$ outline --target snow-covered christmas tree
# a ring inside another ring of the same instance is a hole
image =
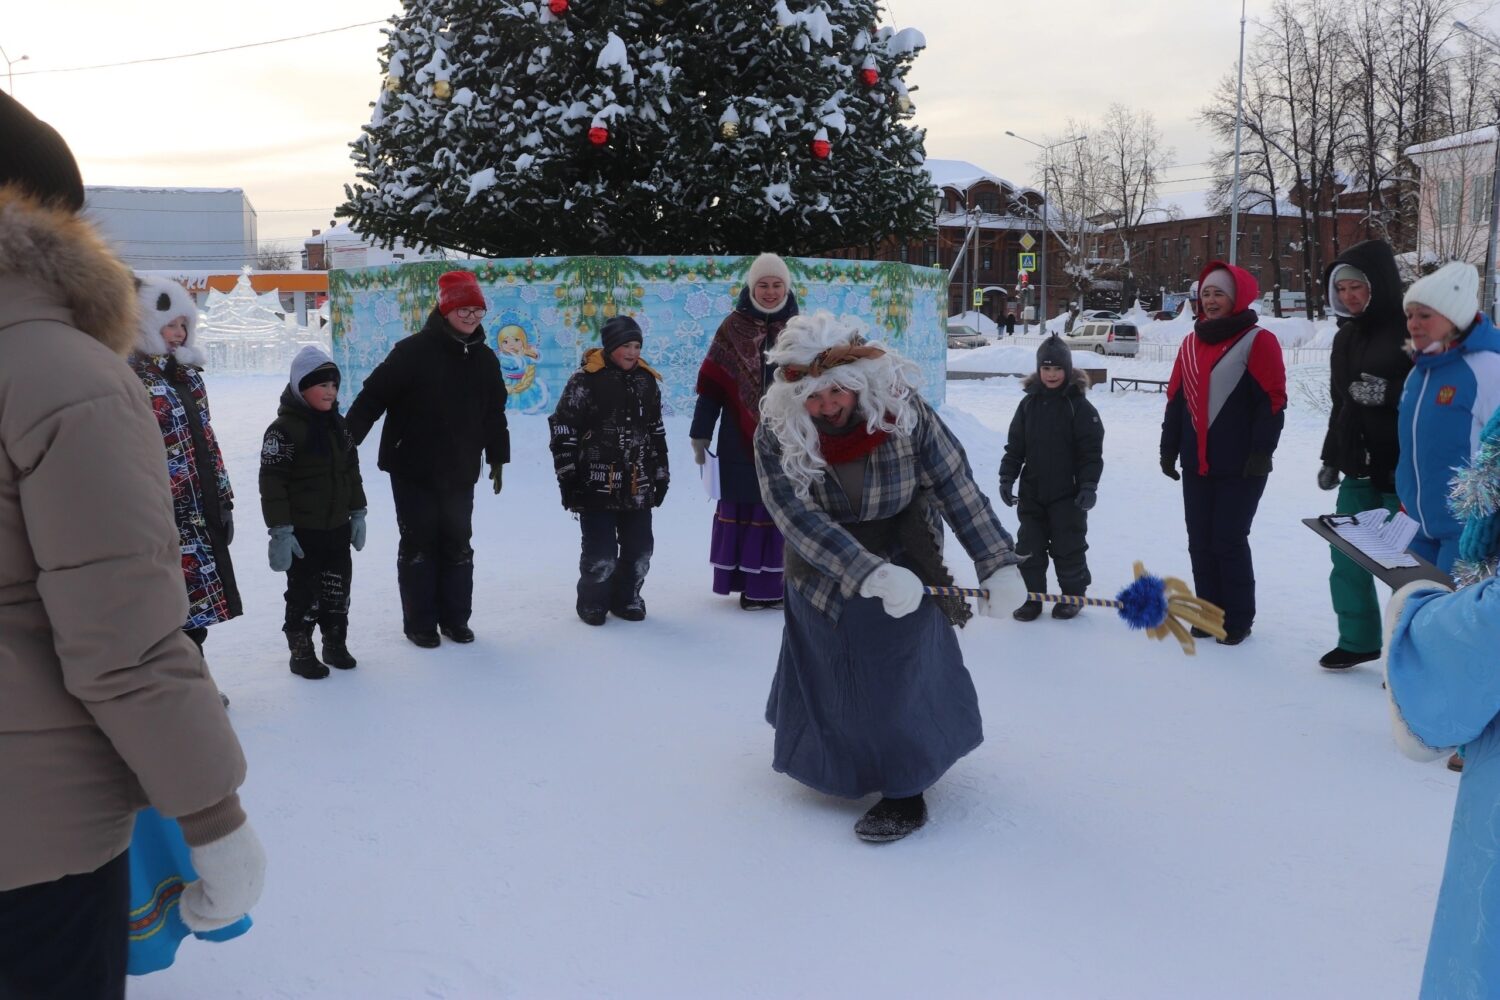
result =
[[[923,169],[923,131],[908,123],[913,109],[904,78],[924,40],[919,31],[879,26],[879,0],[404,0],[380,56],[386,80],[369,125],[352,145],[359,178],[339,212],[368,234],[501,256],[562,254],[811,253],[920,232],[930,225],[931,185]]]

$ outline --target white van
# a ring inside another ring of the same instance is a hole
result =
[[[1139,349],[1139,332],[1133,324],[1121,321],[1092,320],[1077,323],[1072,331],[1063,335],[1070,348],[1076,351],[1093,351],[1100,355],[1137,356]]]

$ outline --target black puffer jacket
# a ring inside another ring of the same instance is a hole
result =
[[[1343,263],[1360,269],[1370,281],[1371,299],[1365,311],[1358,317],[1341,316],[1330,356],[1332,409],[1320,459],[1349,477],[1370,477],[1372,486],[1382,492],[1395,493],[1394,474],[1399,458],[1397,411],[1404,383],[1413,363],[1403,348],[1407,335],[1402,301],[1402,287],[1392,249],[1385,241],[1373,240],[1358,244],[1343,253],[1324,273],[1325,285],[1331,285],[1332,271]],[[1365,374],[1384,380],[1385,389],[1379,405],[1363,405],[1351,396],[1350,385],[1365,382]],[[1330,286],[1329,302],[1338,303]]]
[[[398,342],[365,381],[346,418],[347,428],[357,444],[362,442],[376,420],[385,413],[377,467],[392,474],[423,481],[440,488],[471,487],[479,478],[482,454],[489,465],[505,464],[510,458],[508,427],[505,414],[506,392],[498,359],[487,343],[482,327],[462,339],[435,308],[421,331]]]
[[[601,348],[587,350],[578,371],[571,376],[549,421],[551,449],[564,507],[574,511],[627,510],[659,506],[666,495],[669,479],[667,445],[662,415],[658,373],[642,362],[627,372],[609,362]]]
[[[1002,483],[1019,481],[1018,496],[1044,504],[1075,496],[1081,486],[1097,486],[1103,470],[1102,449],[1104,430],[1097,411],[1086,397],[1088,382],[1085,372],[1069,369],[1070,375],[1058,389],[1046,389],[1034,373],[1023,384],[1025,395],[1017,407],[1010,426],[999,476]]]
[[[351,511],[367,508],[358,461],[358,452],[337,409],[322,414],[312,410],[287,386],[283,391],[277,417],[264,434],[259,480],[263,516],[268,527],[290,524],[297,528],[331,530],[349,522]]]

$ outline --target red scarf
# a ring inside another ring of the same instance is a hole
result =
[[[863,422],[850,432],[832,435],[819,431],[820,451],[827,464],[836,465],[861,458],[873,452],[888,436],[887,431],[879,430],[872,433]]]

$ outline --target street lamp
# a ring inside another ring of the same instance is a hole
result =
[[[1047,311],[1047,233],[1050,227],[1050,150],[1063,146],[1086,141],[1087,135],[1081,135],[1045,145],[1007,130],[1006,135],[1032,145],[1042,150],[1046,158],[1044,162],[1044,180],[1042,226],[1039,308],[1043,336],[1046,332],[1046,322],[1050,317]]]
[[[1496,154],[1493,168],[1489,227],[1485,265],[1483,303],[1487,314],[1493,315],[1495,311],[1496,289],[1496,268],[1500,263],[1497,259],[1497,239],[1500,235],[1500,121],[1496,125]],[[1500,50],[1500,43],[1460,21],[1453,21],[1455,28],[1483,42],[1493,49]]]
[[[12,61],[0,46],[0,58],[4,59],[7,65],[8,87],[8,92],[13,96],[14,91],[12,66],[16,63],[27,61],[30,57],[27,55],[23,55]]]

